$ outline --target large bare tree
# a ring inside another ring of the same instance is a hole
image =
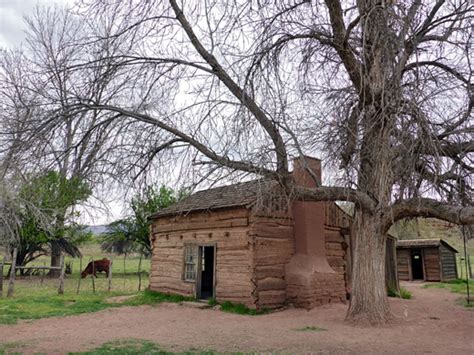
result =
[[[75,72],[67,69],[79,58],[87,58],[93,53],[100,57],[102,50],[101,43],[87,43],[87,35],[94,33],[94,29],[69,12],[63,9],[38,7],[33,15],[26,19],[27,25],[26,43],[22,48],[2,53],[0,78],[1,82],[3,110],[1,117],[3,155],[0,161],[1,172],[5,173],[13,167],[25,174],[45,170],[53,170],[70,179],[79,179],[96,188],[110,184],[109,176],[116,176],[115,165],[111,163],[120,152],[121,143],[116,140],[117,126],[113,128],[106,121],[118,116],[110,113],[98,111],[80,111],[68,110],[71,106],[70,99],[78,96],[106,103],[115,94],[104,90],[108,83],[108,77],[113,75],[114,71],[103,62],[100,67]],[[59,266],[61,253],[66,244],[63,239],[58,237],[51,240],[51,266]],[[51,230],[62,230],[66,222],[66,210],[58,210]],[[56,277],[59,271],[53,270],[50,275]]]
[[[384,282],[385,234],[395,221],[409,217],[434,217],[460,224],[474,224],[472,189],[472,163],[474,148],[472,118],[473,97],[471,61],[473,5],[468,1],[397,1],[383,0],[246,1],[233,0],[117,2],[83,0],[76,14],[88,22],[106,24],[107,31],[96,31],[83,38],[88,43],[100,44],[100,52],[77,58],[67,69],[76,74],[95,68],[101,72],[88,87],[96,91],[94,84],[102,84],[103,92],[114,96],[106,101],[99,97],[84,94],[74,85],[67,92],[67,112],[109,112],[113,116],[100,116],[94,128],[109,124],[115,128],[117,137],[135,141],[128,147],[142,152],[135,160],[135,173],[162,165],[161,157],[172,152],[179,163],[191,168],[258,174],[278,180],[292,198],[319,201],[349,200],[355,204],[354,231],[357,240],[355,248],[352,296],[347,319],[383,323],[391,318]],[[288,163],[293,156],[321,151],[326,161],[339,168],[338,186],[321,186],[311,189],[294,186]],[[59,127],[67,123],[61,116],[56,116],[43,127]]]

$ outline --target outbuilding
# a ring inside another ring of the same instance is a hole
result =
[[[399,280],[412,281],[416,280],[431,281],[449,281],[457,278],[457,268],[455,255],[458,251],[442,239],[416,239],[412,240],[397,240],[397,262],[398,276]]]

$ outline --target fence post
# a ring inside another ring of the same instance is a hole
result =
[[[95,267],[93,258],[91,258],[92,268],[92,273],[91,277],[92,279],[93,293],[95,293]]]
[[[3,296],[3,278],[4,264],[4,260],[3,258],[0,264],[0,298],[4,297]]]
[[[14,293],[14,285],[16,273],[16,266],[17,252],[17,248],[14,248],[10,272],[9,285],[7,295],[7,297],[12,297]]]
[[[111,258],[109,266],[108,279],[108,292],[112,291],[111,290],[112,284],[112,271],[113,261]]]
[[[60,268],[61,266],[59,281],[58,295],[63,295],[64,293],[64,286],[65,268],[64,255],[61,255],[60,260]]]
[[[468,278],[471,279],[473,278],[472,266],[470,258],[470,256],[468,253],[467,258],[468,265],[469,267],[468,266],[469,273]]]
[[[79,276],[78,283],[76,293],[77,294],[79,294],[80,290],[80,288],[82,276],[81,271],[82,273],[82,255],[80,258]]]
[[[45,274],[46,266],[46,261],[43,261],[43,267],[44,267],[42,271],[41,272],[41,277],[40,282],[41,286],[43,286]]]
[[[140,253],[140,257],[138,267],[138,279],[139,277],[138,291],[141,291],[141,268],[143,253]]]
[[[124,254],[123,265],[123,287],[125,290],[126,284],[126,263],[127,253]]]

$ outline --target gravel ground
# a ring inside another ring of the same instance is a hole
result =
[[[260,316],[243,316],[210,309],[201,309],[175,304],[161,304],[157,306],[124,307],[75,316],[50,318],[0,326],[0,344],[18,342],[22,345],[18,350],[26,354],[33,353],[60,354],[72,351],[84,351],[96,348],[106,342],[124,339],[142,339],[155,342],[167,350],[174,351],[193,349],[211,349],[217,351],[342,354],[364,353],[381,354],[410,354],[419,353],[442,354],[474,354],[474,312],[456,304],[459,295],[443,289],[423,289],[421,283],[406,283],[402,285],[415,295],[412,300],[391,299],[391,307],[396,320],[392,325],[376,328],[365,328],[346,324],[343,320],[348,305],[338,304],[328,305],[311,310],[291,309]],[[325,328],[319,331],[297,331],[305,327]]]

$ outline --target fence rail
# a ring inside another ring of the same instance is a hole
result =
[[[10,265],[10,269],[8,286],[7,297],[13,297],[14,293],[14,287],[16,276],[16,270],[28,269],[31,270],[60,270],[59,283],[58,290],[58,294],[64,294],[64,283],[65,269],[64,256],[61,256],[60,261],[60,266],[16,266],[17,252],[17,248],[14,247],[11,262],[7,262],[4,260],[1,261],[0,266],[0,297],[3,297],[3,271],[5,265]]]

